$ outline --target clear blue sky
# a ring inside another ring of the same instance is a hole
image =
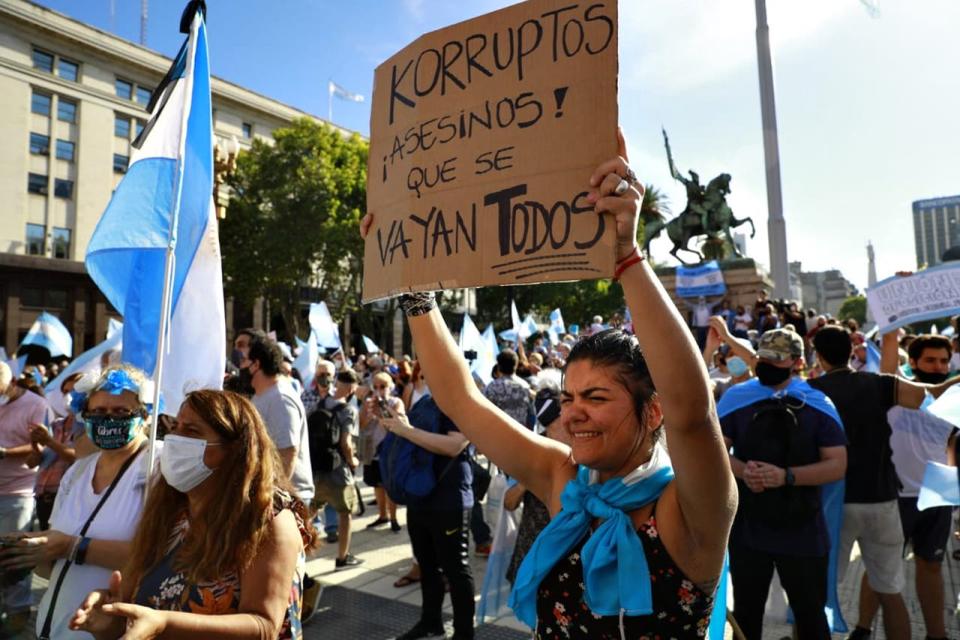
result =
[[[838,268],[861,289],[866,284],[866,242],[874,240],[880,278],[915,265],[911,205],[912,200],[960,193],[960,77],[956,68],[960,57],[960,3],[953,0],[879,1],[880,16],[872,19],[859,0],[767,0],[773,49],[785,212],[790,260],[802,260],[806,270]],[[758,223],[758,236],[747,245],[750,255],[767,262],[765,182],[757,80],[753,1],[709,2],[690,0],[622,0],[620,34],[620,115],[637,174],[667,191],[677,213],[684,203],[683,188],[669,177],[659,127],[666,126],[679,169],[695,169],[705,180],[725,171],[733,175],[731,203],[737,216],[751,215]],[[211,58],[214,74],[325,118],[328,78],[369,99],[375,66],[423,33],[512,3],[500,0],[361,0],[353,2],[326,0],[208,0]],[[116,19],[111,25],[110,0],[42,0],[42,4],[136,42],[139,36],[139,0],[116,0]],[[147,46],[171,56],[182,41],[177,29],[183,1],[151,1]],[[366,135],[369,131],[369,103],[334,102],[334,121]],[[655,244],[655,252],[664,256],[668,247]]]

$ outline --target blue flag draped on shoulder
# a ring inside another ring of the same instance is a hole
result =
[[[170,411],[176,412],[185,392],[194,388],[221,388],[223,379],[225,332],[222,280],[217,224],[212,200],[213,178],[213,141],[209,59],[202,1],[189,3],[181,24],[181,31],[190,33],[149,103],[150,119],[133,145],[130,166],[99,221],[88,246],[86,261],[87,271],[113,306],[123,314],[123,360],[158,378],[158,359],[163,357],[161,390]],[[160,355],[161,329],[167,323],[166,351]],[[165,286],[169,287],[168,307],[164,310]]]
[[[722,272],[716,260],[712,260],[694,267],[678,266],[676,270],[676,294],[681,297],[692,297],[722,295],[726,290]]]
[[[30,345],[44,347],[49,351],[51,357],[62,356],[72,357],[73,338],[69,331],[57,317],[43,310],[36,319],[21,343],[20,347]]]
[[[717,412],[720,419],[738,410],[761,401],[777,397],[790,397],[801,401],[812,408],[830,417],[843,429],[843,423],[832,401],[823,393],[811,387],[802,379],[794,377],[784,389],[778,390],[760,384],[756,378],[733,386],[724,393],[717,406]],[[837,564],[839,552],[839,541],[842,524],[845,481],[841,480],[821,486],[821,507],[827,527],[830,545],[827,585],[826,617],[831,630],[836,633],[846,633],[847,627],[842,615],[837,587]]]

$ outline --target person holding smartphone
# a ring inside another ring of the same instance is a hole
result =
[[[404,415],[405,411],[401,400],[393,395],[394,381],[387,372],[378,372],[372,378],[371,383],[372,391],[367,395],[359,418],[360,434],[358,450],[358,456],[363,467],[363,479],[366,484],[374,488],[379,516],[366,527],[371,530],[389,523],[392,531],[396,533],[402,530],[396,515],[396,504],[391,501],[383,486],[380,471],[378,449],[387,432],[381,422],[382,418],[389,418],[391,408],[396,414]]]

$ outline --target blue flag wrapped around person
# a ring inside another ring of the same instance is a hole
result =
[[[842,429],[843,425],[839,415],[831,400],[823,393],[813,388],[800,378],[794,376],[785,387],[779,390],[762,384],[757,378],[735,385],[726,391],[717,406],[717,412],[721,421],[735,412],[766,400],[791,398],[831,419]],[[837,586],[837,566],[843,517],[844,479],[821,485],[820,504],[829,539],[829,552],[827,570],[827,598],[825,610],[828,625],[833,632],[842,633],[848,630],[842,615]],[[734,447],[733,455],[737,453]]]

